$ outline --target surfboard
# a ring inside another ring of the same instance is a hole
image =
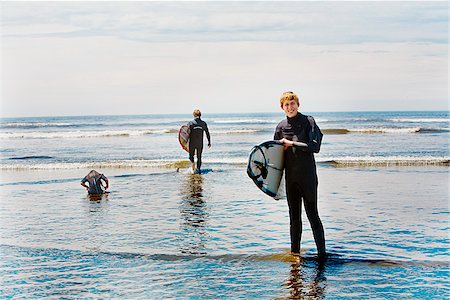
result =
[[[254,146],[250,152],[248,161],[247,172],[248,175],[259,189],[268,195],[276,199],[277,194],[283,174],[284,162],[284,152],[283,145],[276,141],[267,141],[259,145]]]
[[[179,130],[178,135],[178,139],[181,146],[185,151],[189,152],[189,140],[190,130],[189,126],[185,125],[183,125]]]

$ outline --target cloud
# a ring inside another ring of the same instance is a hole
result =
[[[200,106],[205,112],[278,111],[277,99],[283,90],[297,91],[305,101],[302,107],[308,111],[446,109],[448,90],[448,54],[447,3],[335,2],[112,2],[2,2],[2,112],[4,116],[47,115],[51,112],[58,115],[158,113],[179,113],[192,110],[193,106]]]
[[[425,3],[421,2],[374,2],[212,2],[134,2],[130,3],[114,2],[65,2],[13,3],[5,2],[1,5],[8,12],[2,20],[4,36],[19,35],[36,35],[31,26],[53,26],[55,34],[64,34],[60,31],[61,26],[70,27],[80,30],[73,32],[74,36],[86,35],[113,36],[125,39],[132,39],[149,42],[199,41],[206,42],[229,41],[289,41],[307,44],[336,44],[374,42],[424,42],[447,43],[448,6],[446,2]]]

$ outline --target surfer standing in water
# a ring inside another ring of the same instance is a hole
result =
[[[201,158],[203,149],[203,132],[205,132],[208,140],[208,146],[210,149],[211,145],[210,134],[206,123],[201,118],[201,113],[199,109],[195,109],[193,112],[194,120],[189,122],[188,125],[190,130],[189,137],[189,159],[192,164],[192,171],[197,174],[201,174],[201,166],[202,162]],[[197,157],[197,165],[195,169],[194,156],[195,152]]]
[[[313,233],[318,253],[319,258],[326,258],[324,229],[318,213],[317,200],[317,191],[318,181],[314,153],[319,153],[322,134],[319,128],[316,124],[313,118],[302,114],[298,112],[299,106],[299,100],[297,95],[292,92],[284,92],[280,99],[280,105],[287,117],[277,125],[273,140],[278,140],[284,145],[285,153],[285,175],[287,200],[289,208],[291,245],[291,253],[295,255],[299,255],[302,230],[301,211],[301,207],[302,199]]]
[[[109,181],[107,177],[103,174],[101,174],[94,170],[92,170],[81,180],[81,185],[86,188],[86,189],[90,195],[95,194],[101,194],[106,193],[103,189],[108,189],[109,185]],[[87,181],[89,185],[85,185]]]

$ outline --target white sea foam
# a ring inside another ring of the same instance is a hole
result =
[[[417,123],[435,123],[450,122],[450,119],[448,118],[406,118],[392,118],[394,119],[390,119],[390,121],[395,122],[405,122],[412,123],[410,122]]]
[[[179,130],[171,129],[137,129],[133,130],[113,130],[91,131],[63,131],[45,132],[41,131],[25,132],[0,132],[0,139],[42,139],[65,138],[69,139],[78,138],[85,138],[108,137],[117,137],[124,136],[122,137],[133,136],[141,136],[149,134],[176,133]]]
[[[351,133],[370,134],[379,134],[386,133],[401,134],[408,133],[429,132],[433,132],[450,131],[450,128],[423,128],[419,127],[397,128],[371,127],[373,128],[354,128],[350,129],[344,128],[323,128],[321,129],[324,134],[347,134]]]
[[[409,166],[442,165],[449,165],[450,161],[450,156],[439,157],[427,156],[416,157],[414,156],[365,156],[361,157],[344,157],[322,158],[316,162],[321,163],[327,163],[339,166]]]
[[[349,132],[366,133],[415,133],[420,132],[421,128],[419,127],[400,128],[396,128],[376,127],[372,127],[368,128],[364,128],[348,129]]]
[[[71,162],[62,163],[58,162],[40,163],[35,164],[10,162],[4,164],[0,164],[0,169],[6,170],[11,169],[19,170],[40,169],[74,169],[97,168],[182,168],[190,166],[190,162],[187,160],[182,160],[170,159],[166,160],[150,159],[140,159],[136,160],[120,160],[100,161],[78,162],[69,163]],[[212,165],[246,165],[248,158],[246,157],[230,157],[232,158],[223,157],[221,158],[216,158],[204,159],[203,161],[205,165],[211,164]]]
[[[321,123],[330,122],[330,120],[321,118],[314,118],[315,122],[317,123]]]
[[[53,127],[62,127],[75,126],[78,124],[70,123],[64,123],[44,122],[40,123],[36,122],[15,122],[11,123],[0,123],[1,128],[32,128]]]
[[[214,134],[250,134],[260,132],[263,130],[253,129],[237,129],[235,130],[216,130],[215,129]]]
[[[246,165],[248,161],[248,157],[223,157],[221,158],[212,158],[206,159],[204,160],[205,164],[227,165]]]
[[[24,170],[55,169],[73,169],[102,168],[122,169],[145,168],[166,169],[187,168],[190,164],[188,160],[146,160],[118,160],[91,162],[65,163],[45,163],[31,164],[11,162],[0,164],[0,169],[5,170]],[[363,166],[448,166],[450,162],[450,156],[435,157],[429,156],[416,157],[410,156],[374,156],[354,157],[348,156],[346,157],[321,157],[316,160],[318,164],[326,164],[335,165],[340,167]],[[234,157],[228,158],[225,157],[221,158],[210,158],[204,160],[204,166],[223,166],[245,168],[248,161],[248,157]]]
[[[111,160],[113,161],[108,161],[69,163],[56,163],[24,164],[20,163],[16,164],[4,164],[0,165],[0,169],[9,170],[7,169],[22,170],[45,169],[73,169],[96,168],[169,168],[173,167],[178,163],[184,163],[184,161],[168,160],[164,161],[160,160]]]
[[[71,163],[40,163],[36,164],[16,163],[10,163],[0,164],[0,169],[7,170],[28,170],[51,169],[75,169],[98,168],[108,168],[119,169],[121,168],[126,169],[131,168],[169,168],[173,169],[180,168],[185,168],[191,165],[188,160],[147,160],[143,159],[141,160],[120,160],[83,162]],[[223,165],[241,165],[247,163],[247,158],[241,157],[236,157],[234,158],[223,158],[204,160],[204,164]]]
[[[368,121],[371,119],[367,118],[353,118],[348,120],[352,121]]]

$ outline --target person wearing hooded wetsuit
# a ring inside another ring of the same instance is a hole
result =
[[[280,102],[281,108],[286,112],[286,119],[282,121],[277,125],[274,136],[274,140],[279,140],[284,144],[285,150],[285,176],[287,200],[289,209],[290,223],[291,251],[294,255],[300,253],[300,246],[302,230],[301,211],[301,204],[303,199],[304,207],[312,229],[319,257],[325,257],[326,253],[325,246],[325,239],[323,226],[318,213],[317,200],[317,193],[318,181],[314,154],[319,152],[322,135],[313,118],[302,114],[298,112],[299,104],[298,98],[293,92],[287,92],[282,95]]]
[[[106,192],[103,189],[103,185],[102,181],[106,182],[105,183],[104,189],[108,189],[109,185],[109,181],[105,175],[101,174],[94,170],[92,170],[81,180],[81,185],[87,189],[89,195],[90,194],[102,194]],[[89,185],[85,185],[87,181]]]
[[[196,109],[193,113],[194,118],[195,119],[188,123],[190,131],[189,138],[189,159],[192,164],[192,169],[196,173],[200,173],[201,171],[202,158],[203,144],[203,136],[205,131],[208,142],[208,147],[211,147],[211,143],[210,134],[206,123],[201,118],[201,114],[200,110]],[[197,157],[197,165],[195,169],[194,157],[195,153]]]

